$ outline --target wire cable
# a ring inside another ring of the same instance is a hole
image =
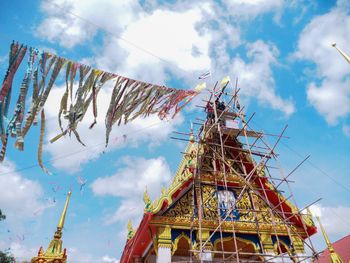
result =
[[[105,142],[101,142],[103,143],[98,143],[94,145],[89,146],[85,146],[85,148],[81,150],[62,155],[58,157],[50,159],[50,160],[43,161],[43,164],[47,164],[57,160],[64,159],[71,156],[87,151],[91,149],[96,148],[100,146],[105,144]],[[26,170],[38,167],[40,166],[37,164],[33,164],[28,166],[27,166],[9,171],[1,173],[0,172],[0,176],[2,175],[9,174]],[[151,128],[160,124],[164,122],[163,121],[159,121],[148,126],[142,128],[134,132],[128,134],[135,134],[139,133],[144,130]],[[115,136],[114,139],[118,138],[118,136]],[[127,136],[126,141],[128,138]],[[123,137],[124,133],[122,136]]]
[[[318,166],[312,162],[308,159],[307,158],[306,163],[309,163],[311,166],[312,167],[317,170],[332,181],[339,186],[345,190],[350,193],[350,188],[342,183],[341,183],[331,176],[326,172]],[[281,140],[280,143],[292,152],[301,158],[304,159],[304,156],[299,153]],[[253,123],[256,124],[261,130],[261,125],[259,125],[256,121],[252,120]]]
[[[102,145],[105,145],[105,142],[101,142],[90,146],[85,146],[85,148],[81,150],[69,153],[49,160],[43,161],[43,164],[52,164],[52,162],[57,160],[64,159],[68,157],[73,156],[82,152],[84,152],[94,148],[96,148]],[[164,123],[164,121],[159,121],[139,129],[136,131],[129,133],[127,137],[126,136],[126,140],[128,140],[130,134],[133,135],[137,134],[143,131],[161,124],[162,123]],[[26,170],[38,167],[40,166],[37,164],[33,164],[27,166],[9,171],[1,173],[0,172],[0,176],[2,175],[9,174]],[[196,112],[188,112],[190,113],[182,114],[185,116],[196,114]],[[113,144],[113,141],[117,138],[119,138],[119,136],[115,136],[111,141]],[[57,117],[52,117],[48,119],[53,119]],[[122,133],[121,137],[124,137],[122,136],[127,134],[123,134]]]
[[[322,169],[318,166],[312,162],[309,159],[305,161],[310,164],[313,168],[317,170],[327,177],[336,184],[341,187],[345,190],[349,192],[350,194],[350,188],[345,185],[342,183],[341,183],[335,179]],[[302,158],[304,158],[303,156],[286,144],[287,143],[281,142],[282,146],[283,145],[291,151],[297,155]]]

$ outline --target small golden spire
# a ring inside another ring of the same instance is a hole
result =
[[[317,215],[316,218],[319,224],[325,240],[329,251],[330,252],[331,262],[332,263],[343,263],[343,262],[339,255],[335,252],[334,248],[327,235],[322,225],[319,217]]]
[[[64,223],[65,219],[68,206],[70,197],[71,195],[71,191],[69,191],[67,197],[63,211],[57,227],[58,228],[63,229],[64,225]]]
[[[347,54],[337,47],[335,42],[331,44],[333,45],[332,46],[344,57],[346,61],[350,64],[350,58]]]

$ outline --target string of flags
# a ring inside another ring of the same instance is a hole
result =
[[[107,148],[112,127],[128,123],[139,117],[146,117],[152,114],[158,114],[161,120],[171,114],[172,118],[196,96],[206,86],[197,86],[195,90],[176,89],[135,80],[88,66],[59,56],[17,43],[13,42],[10,47],[8,68],[0,90],[0,134],[1,140],[0,163],[5,158],[9,137],[16,137],[15,146],[18,150],[23,151],[25,138],[31,127],[40,124],[40,133],[38,149],[38,163],[45,172],[49,173],[42,163],[42,147],[45,130],[45,114],[44,107],[52,88],[61,72],[65,72],[65,79],[66,89],[60,101],[60,106],[58,110],[58,123],[61,131],[49,141],[52,143],[67,135],[74,135],[78,142],[85,145],[77,130],[78,126],[83,120],[91,104],[94,119],[90,126],[91,130],[96,123],[98,111],[97,98],[100,90],[110,81],[114,86],[105,119],[106,132],[105,137],[105,144]],[[12,99],[13,83],[18,69],[22,63],[26,63],[26,71],[19,90],[19,94],[12,115],[9,108]],[[67,125],[63,126],[63,119],[67,121]],[[207,73],[204,77],[208,77]]]

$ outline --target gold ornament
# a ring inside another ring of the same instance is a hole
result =
[[[135,234],[135,230],[133,228],[131,220],[129,220],[127,226],[128,233],[127,234],[127,239],[129,239],[133,238],[133,237]]]
[[[146,187],[143,198],[145,205],[144,212],[152,212],[153,207],[152,206],[152,202],[149,195],[147,191],[147,187]]]

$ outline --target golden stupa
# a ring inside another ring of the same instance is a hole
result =
[[[66,249],[62,249],[62,239],[61,241],[62,234],[62,230],[64,226],[64,223],[71,193],[69,190],[68,194],[63,211],[60,218],[54,237],[51,241],[46,251],[47,252],[44,252],[42,247],[40,247],[39,251],[37,256],[32,258],[31,263],[65,263],[67,262],[67,258]]]

